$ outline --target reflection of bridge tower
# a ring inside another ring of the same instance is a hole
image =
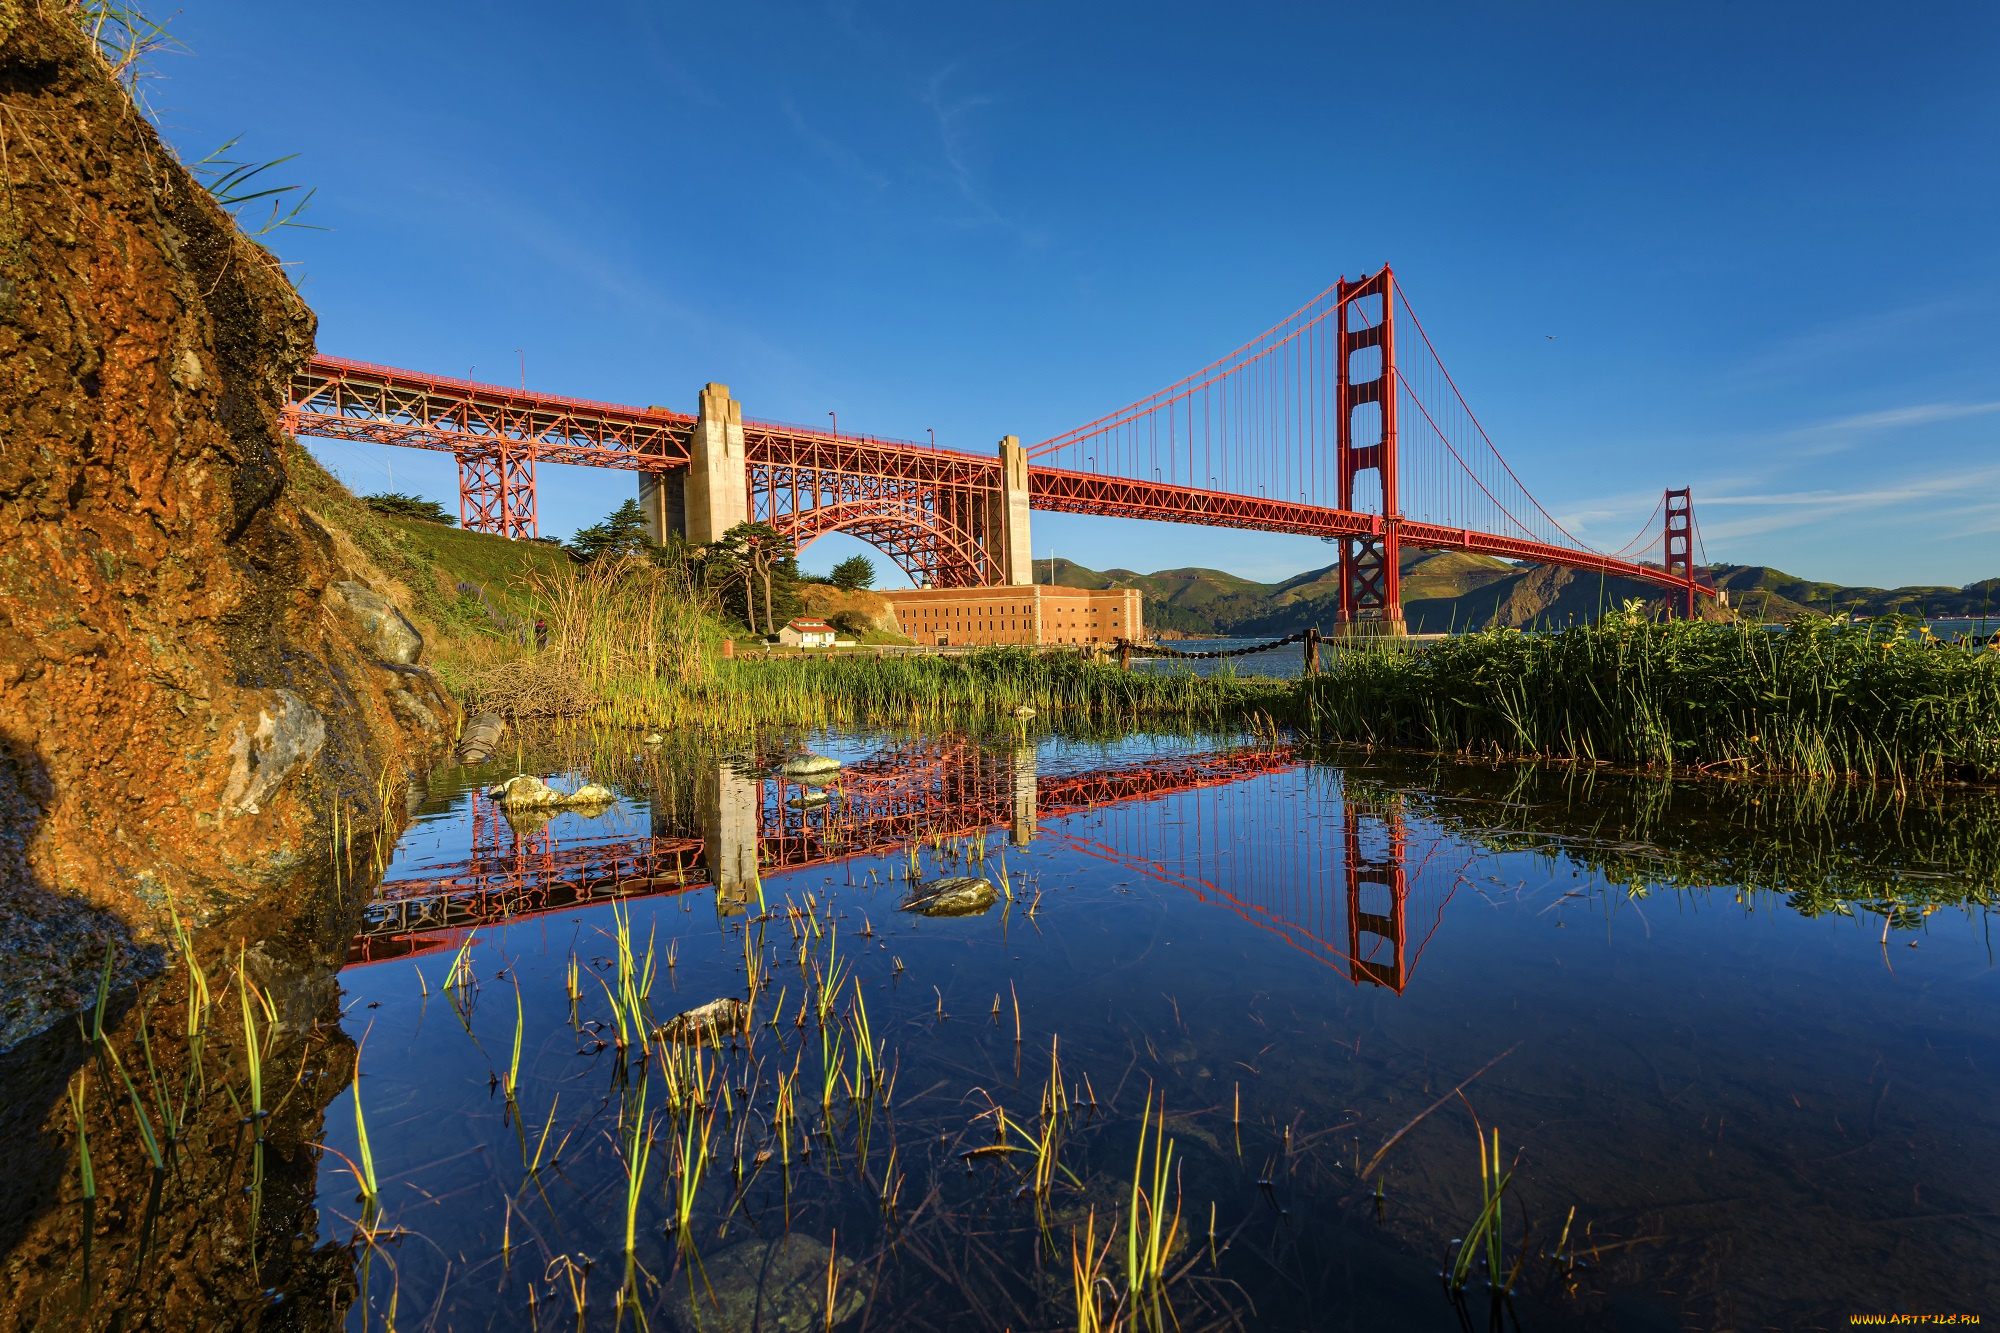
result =
[[[714,785],[702,784],[701,820],[709,878],[714,886],[718,911],[733,916],[759,895],[760,883],[758,854],[763,792],[761,779],[741,775],[725,764],[716,766]]]
[[[1401,801],[1379,805],[1357,803],[1350,797],[1344,805],[1345,865],[1351,980],[1386,986],[1400,994],[1407,981],[1405,969],[1405,908],[1408,891],[1405,864],[1406,835]],[[1379,855],[1364,854],[1363,832],[1376,833],[1363,824],[1379,825],[1384,844]],[[1364,908],[1364,891],[1370,899]],[[1376,957],[1386,951],[1387,959]]]
[[[1032,744],[1025,744],[1015,750],[1012,761],[1012,820],[1010,840],[1014,846],[1026,846],[1036,836],[1037,806],[1037,748]]]

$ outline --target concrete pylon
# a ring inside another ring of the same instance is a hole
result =
[[[1012,824],[1010,832],[1010,844],[1019,847],[1032,843],[1037,831],[1038,799],[1037,781],[1038,777],[1037,747],[1029,743],[1015,749],[1012,758]]]
[[[690,544],[709,545],[732,527],[748,520],[749,503],[746,454],[740,402],[731,398],[727,384],[709,383],[700,394],[697,418],[690,435],[690,463],[686,473],[681,504],[682,530]],[[673,510],[670,486],[662,486],[657,504],[664,532]],[[646,483],[641,481],[642,502],[646,495]],[[648,511],[649,528],[652,522],[652,510]]]
[[[998,567],[999,583],[1006,585],[1025,585],[1033,582],[1030,530],[1030,503],[1027,455],[1017,436],[1009,435],[999,441],[1000,489],[992,498],[988,534],[988,549]]]
[[[759,844],[763,787],[761,779],[743,776],[726,765],[716,765],[714,785],[702,784],[701,811],[705,863],[714,890],[718,915],[730,916],[741,913],[760,893]]]
[[[688,472],[686,468],[676,468],[670,471],[655,473],[643,472],[638,475],[639,503],[646,522],[648,539],[656,545],[664,544],[669,533],[685,537],[687,532],[686,491]],[[649,411],[666,412],[665,408],[654,406]]]

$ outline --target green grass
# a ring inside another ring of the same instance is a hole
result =
[[[284,460],[290,487],[302,506],[353,543],[382,576],[404,585],[411,597],[404,610],[447,639],[499,636],[503,631],[494,614],[532,625],[536,611],[535,582],[568,570],[570,559],[559,547],[543,543],[513,540],[374,511],[325,470],[305,448],[292,441],[285,449]],[[486,600],[458,591],[460,582],[483,588]]]
[[[1681,621],[1653,622],[1630,612],[1546,635],[1493,630],[1451,638],[1415,652],[1352,652],[1338,655],[1324,676],[1301,683],[1292,715],[1304,735],[1437,752],[1591,761],[1654,769],[1904,780],[2000,780],[2000,654],[1933,646],[1887,621],[1858,626],[1822,617],[1804,617],[1782,630]]]
[[[1022,707],[1044,716],[1111,721],[1177,720],[1198,723],[1242,722],[1285,712],[1292,688],[1282,681],[1223,673],[1209,677],[1124,671],[1112,664],[1086,661],[1067,653],[1040,653],[1024,648],[993,648],[950,657],[928,655],[796,657],[717,661],[709,681],[684,689],[667,682],[642,682],[613,694],[607,710],[614,720],[663,725],[691,723],[805,725],[932,725],[1009,718]]]

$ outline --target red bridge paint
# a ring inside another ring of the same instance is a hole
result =
[[[1406,546],[1535,561],[1651,582],[1683,593],[1687,614],[1715,591],[1693,557],[1699,535],[1686,489],[1666,492],[1664,522],[1616,553],[1601,552],[1576,538],[1535,500],[1491,442],[1447,372],[1389,267],[1358,282],[1340,281],[1259,337],[1166,390],[1028,449],[1030,505],[1034,509],[1312,535],[1339,545],[1342,620],[1400,624],[1399,551]],[[687,466],[692,415],[519,390],[330,357],[315,357],[294,380],[285,418],[293,434],[451,452],[460,460],[461,520],[470,529],[518,538],[536,536],[535,467],[541,461],[655,473]],[[987,548],[1002,464],[992,454],[745,419],[750,515],[790,533],[802,547],[832,531],[848,532],[876,545],[916,581],[946,588],[999,583],[997,553]]]

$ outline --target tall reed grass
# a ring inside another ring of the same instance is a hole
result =
[[[2000,780],[2000,654],[1937,645],[1893,621],[1851,624],[1840,618],[1804,617],[1785,629],[1648,619],[1632,607],[1591,624],[1535,635],[1500,628],[1446,639],[1419,651],[1356,651],[1340,654],[1325,674],[1300,682],[1295,717],[1306,735],[1441,752],[1545,757],[1644,768],[1903,780]]]

